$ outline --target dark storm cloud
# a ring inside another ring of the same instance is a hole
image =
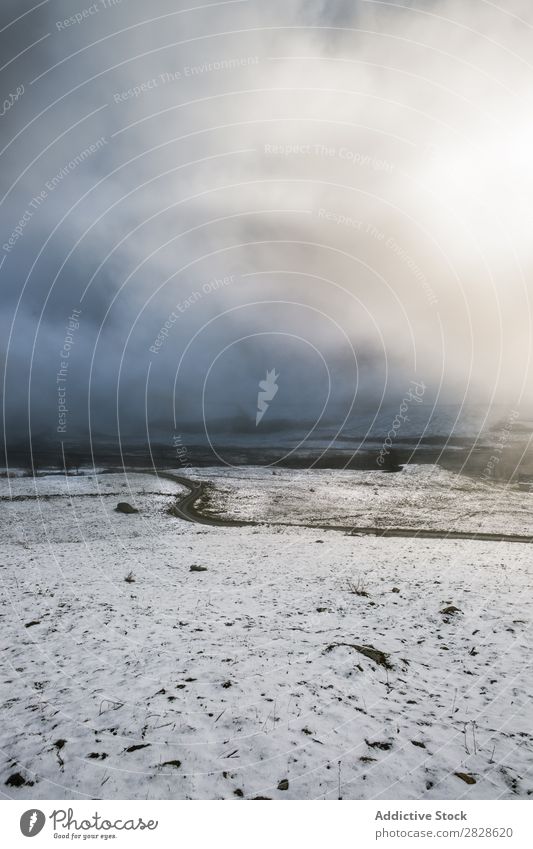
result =
[[[18,438],[28,427],[44,438],[84,439],[89,427],[99,435],[145,438],[146,431],[168,440],[176,427],[253,425],[259,380],[273,367],[280,372],[280,388],[264,428],[279,422],[316,421],[327,398],[325,421],[340,423],[349,412],[357,389],[356,408],[375,409],[383,396],[393,405],[415,375],[446,400],[516,400],[529,377],[529,228],[531,71],[527,49],[532,24],[527,4],[515,1],[502,12],[483,2],[465,8],[465,3],[224,3],[182,14],[170,3],[80,3],[45,3],[0,33],[3,59],[2,90],[6,98],[25,88],[2,117],[1,223],[3,335],[9,342],[5,396],[9,437]],[[61,356],[72,310],[81,311],[67,359]],[[31,6],[4,2],[0,29]],[[58,432],[58,387],[66,389],[66,430]]]

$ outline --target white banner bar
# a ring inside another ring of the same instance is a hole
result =
[[[366,849],[370,847],[397,847],[424,848],[490,846],[505,849],[529,849],[533,844],[531,836],[531,806],[527,801],[426,802],[362,801],[324,802],[275,801],[262,804],[251,804],[247,801],[38,801],[34,805],[28,802],[4,801],[0,809],[2,818],[2,845],[7,848],[32,845],[36,847],[59,846],[63,844],[159,847],[163,846],[226,849],[324,849]],[[28,844],[33,837],[36,844]]]

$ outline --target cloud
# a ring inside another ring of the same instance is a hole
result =
[[[11,143],[4,154],[1,219],[5,261],[1,271],[8,347],[6,397],[9,437],[18,437],[29,419],[33,432],[57,439],[57,378],[66,325],[73,309],[81,309],[80,326],[68,365],[68,439],[84,438],[90,426],[98,434],[169,438],[174,427],[255,421],[258,381],[273,367],[280,375],[280,392],[268,415],[283,421],[317,421],[326,402],[326,420],[340,423],[356,409],[396,403],[411,379],[422,379],[436,402],[530,405],[531,149],[531,67],[527,51],[533,23],[528,4],[512,0],[503,11],[488,3],[225,3],[180,14],[165,3],[96,3],[96,11],[62,27],[73,8],[45,4],[2,33],[11,55],[51,33],[6,68],[4,92],[24,85],[24,93],[2,119]],[[2,6],[6,23],[16,7]]]

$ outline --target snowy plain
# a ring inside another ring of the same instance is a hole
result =
[[[295,471],[287,469],[262,467],[237,467],[196,469],[191,476],[198,480],[217,481],[207,504],[210,511],[237,520],[255,520],[269,523],[383,528],[394,527],[429,530],[533,535],[533,495],[518,489],[517,485],[499,485],[452,473],[434,465],[411,465],[404,468],[402,472],[389,474],[379,471],[329,470],[307,469]]]
[[[379,538],[297,525],[372,525],[533,533],[530,493],[492,489],[431,467],[412,467],[399,474],[232,469],[186,470],[191,479],[212,481],[208,511],[259,522],[246,528],[196,525],[170,515],[167,509],[187,490],[168,480],[141,473],[0,478],[2,709],[0,789],[8,798],[162,798],[393,799],[526,798],[533,794],[533,696],[531,662],[531,595],[533,567],[530,545],[474,540]],[[115,512],[117,501],[128,501],[140,511],[130,516]]]

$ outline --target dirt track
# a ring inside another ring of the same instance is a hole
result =
[[[346,534],[356,536],[360,535],[382,537],[388,537],[473,540],[530,544],[533,542],[533,537],[513,534],[504,534],[479,532],[445,531],[426,529],[397,528],[360,527],[354,526],[312,525],[247,521],[240,521],[205,515],[195,506],[197,501],[204,496],[212,484],[194,482],[187,478],[168,472],[157,472],[157,476],[167,479],[186,487],[189,491],[185,496],[178,498],[172,509],[172,514],[187,521],[219,527],[234,527],[263,525],[285,527],[302,527],[323,530],[342,532]]]

